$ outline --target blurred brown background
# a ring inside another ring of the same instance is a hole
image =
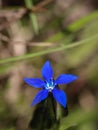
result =
[[[98,0],[34,0],[22,0],[24,1],[16,0],[0,0],[0,130],[29,130],[28,124],[36,107],[30,107],[31,102],[38,90],[30,87],[24,83],[23,78],[26,77],[41,77],[41,68],[46,60],[50,60],[55,72],[55,78],[62,73],[72,73],[78,75],[79,79],[73,83],[67,86],[59,86],[66,91],[68,98],[69,114],[68,121],[67,118],[61,118],[62,122],[59,129],[61,130],[65,130],[65,123],[68,130],[98,130],[98,112],[97,108],[98,90],[98,10]],[[70,128],[76,123],[76,127]],[[79,117],[77,111],[80,110]],[[72,111],[72,117],[69,116]]]

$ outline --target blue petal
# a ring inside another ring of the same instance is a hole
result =
[[[47,61],[42,68],[42,75],[45,80],[48,80],[52,78],[53,76],[53,70],[51,65],[49,61]]]
[[[24,78],[24,80],[27,84],[36,88],[41,88],[44,84],[44,83],[41,79],[37,78]]]
[[[56,88],[55,89],[54,88],[52,92],[54,97],[63,107],[66,107],[67,103],[67,98],[65,93],[63,92],[65,91],[60,90]]]
[[[55,82],[58,84],[67,84],[77,79],[78,77],[76,75],[68,74],[61,74],[56,80]]]
[[[46,90],[40,90],[35,97],[31,105],[32,106],[40,102],[46,98],[47,98],[48,94],[48,91]]]

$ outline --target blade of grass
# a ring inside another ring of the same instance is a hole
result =
[[[68,29],[71,31],[76,31],[80,29],[86,24],[92,20],[96,18],[98,18],[98,10],[96,11],[95,11],[92,13],[82,18],[81,18],[75,22],[68,26]]]
[[[37,20],[36,16],[33,12],[29,14],[30,16],[31,21],[33,29],[34,29],[34,33],[37,34],[38,34],[39,30],[37,22]],[[33,8],[33,0],[25,0],[25,4],[27,8]]]
[[[66,45],[64,45],[64,44],[58,47],[53,48],[42,51],[36,52],[37,53],[25,54],[27,55],[13,57],[0,60],[0,64],[9,63],[10,62],[14,62],[22,60],[26,60],[27,59],[36,57],[51,53],[64,50],[73,48],[80,45],[87,43],[88,43],[88,41],[95,39],[97,39],[98,38],[98,34],[96,35],[95,35],[89,38],[82,40],[78,42]],[[65,42],[70,42],[70,40],[71,40],[70,37],[68,41]]]
[[[65,34],[61,32],[59,32],[55,34],[51,37],[47,39],[49,40],[46,40],[46,42],[56,42],[57,40],[57,42],[64,38],[65,38]]]
[[[80,124],[86,123],[90,121],[92,121],[98,117],[98,110],[97,112],[98,107],[97,109],[90,110],[90,111],[76,110],[71,113],[70,114],[67,118],[63,118],[61,121],[61,124],[59,130],[66,130],[71,127],[74,126],[76,126]]]

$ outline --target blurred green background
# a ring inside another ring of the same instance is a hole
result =
[[[37,106],[30,107],[31,102],[38,90],[30,87],[24,83],[23,78],[26,77],[41,77],[41,68],[45,61],[48,60],[50,61],[54,69],[55,74],[55,78],[62,73],[70,73],[75,74],[79,76],[78,80],[66,86],[60,86],[66,93],[68,97],[68,109],[69,113],[68,116],[64,116],[65,110],[62,111],[61,107],[58,104],[57,109],[57,116],[60,121],[58,126],[54,123],[49,130],[98,130],[98,9],[98,0],[33,0],[0,0],[0,130],[29,130],[33,129],[29,127],[29,123],[33,116]],[[42,130],[39,126],[39,129],[35,128],[34,130]],[[40,124],[40,122],[34,122],[40,126]]]

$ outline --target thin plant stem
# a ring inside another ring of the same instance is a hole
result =
[[[40,51],[35,53],[25,54],[27,55],[13,57],[0,60],[0,64],[11,63],[9,62],[14,62],[22,60],[24,60],[36,57],[51,53],[64,50],[70,49],[81,45],[87,43],[91,40],[96,39],[98,38],[98,34],[96,35],[95,35],[91,37],[80,41],[75,43],[66,45],[62,45],[58,47],[53,48],[42,51]]]
[[[31,20],[31,21],[33,29],[34,29],[34,33],[37,34],[38,34],[39,30],[38,26],[37,21],[36,15],[32,12],[31,11],[29,15]],[[25,5],[28,6],[26,7],[30,9],[31,8],[35,5],[33,5],[33,0],[25,0]]]

